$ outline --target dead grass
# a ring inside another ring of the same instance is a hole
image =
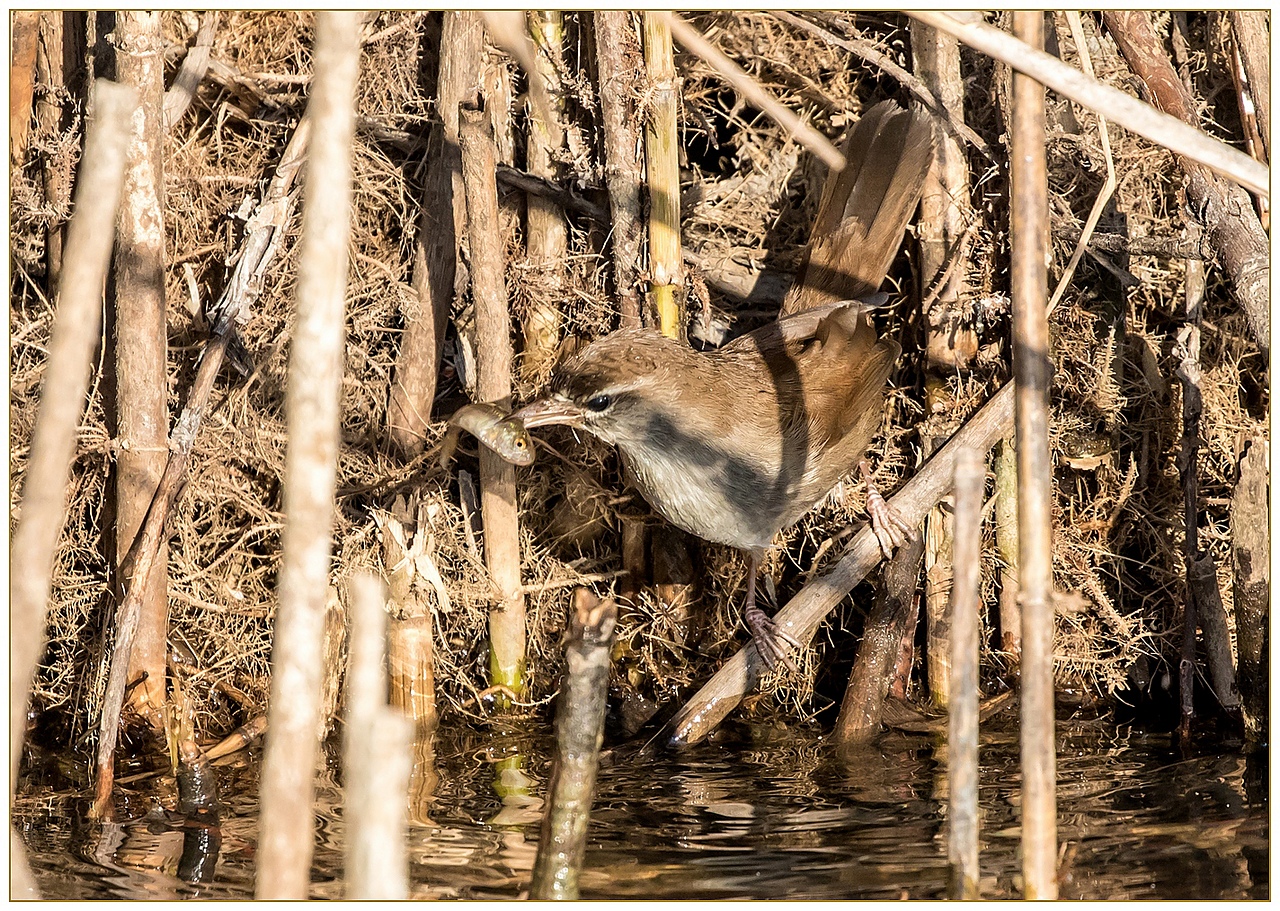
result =
[[[1088,255],[1053,319],[1056,582],[1079,596],[1059,610],[1059,683],[1106,694],[1121,688],[1137,655],[1174,664],[1182,593],[1180,496],[1175,464],[1181,409],[1166,344],[1183,279],[1179,261],[1135,256],[1115,263],[1139,282],[1128,289]],[[386,442],[386,402],[405,311],[415,304],[409,281],[422,177],[421,140],[434,117],[435,14],[378,13],[362,61],[339,485],[335,578],[381,563],[373,512],[415,493],[427,502],[434,559],[452,605],[435,616],[437,681],[446,704],[467,715],[480,714],[490,587],[480,555],[469,546],[456,480],[427,459],[409,472]],[[286,443],[283,406],[296,256],[289,242],[243,335],[254,362],[251,378],[224,375],[193,455],[191,479],[173,526],[169,571],[172,637],[192,649],[199,669],[186,680],[204,735],[220,734],[265,709],[281,523],[280,491]],[[309,13],[221,11],[213,57],[252,78],[259,94],[211,82],[170,136],[166,160],[171,411],[180,408],[201,339],[188,286],[188,270],[203,301],[219,293],[245,212],[267,181],[304,105],[312,33]],[[816,205],[824,170],[765,118],[743,106],[701,62],[680,54],[686,145],[685,242],[695,250],[788,269],[797,264]],[[619,568],[618,511],[641,512],[624,494],[614,453],[562,431],[548,434],[537,466],[519,471],[525,583],[529,588],[531,708],[545,704],[556,683],[569,587],[584,578],[602,594]],[[97,713],[109,586],[111,431],[96,373],[54,582],[48,661],[36,688],[37,705],[66,713],[81,733]],[[984,350],[972,374],[947,379],[953,411],[924,415],[917,318],[909,302],[886,312],[881,329],[903,340],[905,350],[873,456],[878,483],[891,490],[919,464],[919,433],[952,430],[1009,375],[1003,168],[974,154],[974,200],[981,219],[968,269]],[[833,138],[895,85],[836,47],[764,12],[695,15],[696,26],[772,91]],[[617,674],[660,701],[703,678],[745,640],[739,609],[746,563],[729,549],[702,545],[696,606],[699,635],[677,628],[650,593],[620,614]],[[1267,403],[1262,360],[1225,288],[1211,283],[1203,351],[1205,408],[1200,466],[1207,546],[1227,566],[1226,514],[1240,441],[1265,422]],[[11,508],[16,510],[52,315],[42,266],[45,226],[64,216],[44,205],[37,150],[11,181]],[[1114,130],[1118,190],[1099,230],[1174,241],[1180,235],[1179,176],[1168,153]],[[765,565],[784,601],[840,552],[832,543],[862,519],[862,485],[847,482],[784,537]],[[599,226],[575,220],[561,306],[574,339],[592,339],[616,324]],[[1052,212],[1061,225],[1079,228],[1104,175],[1092,114],[1075,109],[1079,133],[1050,132]],[[523,258],[519,195],[503,190],[511,301],[517,321],[546,288]],[[586,186],[601,185],[589,76],[569,73],[579,113],[572,165]],[[995,67],[967,55],[976,72],[968,122],[1001,158],[1003,126],[989,92]],[[848,13],[834,20],[907,66],[905,19]],[[777,702],[804,716],[813,709],[812,675],[781,681]],[[1104,36],[1091,51],[1101,77],[1126,86],[1127,71]],[[195,17],[174,12],[164,17],[171,42],[187,43]],[[892,275],[909,300],[916,293],[911,254],[902,254]],[[438,418],[461,402],[456,377],[443,384]],[[832,658],[834,637],[819,635],[810,669]],[[989,548],[983,586],[994,618],[995,565]],[[34,149],[65,148],[68,137],[35,135]],[[1054,279],[1075,243],[1055,240]],[[568,60],[584,61],[587,48],[578,27]],[[715,296],[715,308],[732,316],[737,302]],[[985,665],[1000,674],[1002,656],[990,653]],[[1074,62],[1070,37],[1063,32],[1063,55]],[[1191,59],[1203,72],[1213,49]],[[864,607],[843,613],[855,626]]]

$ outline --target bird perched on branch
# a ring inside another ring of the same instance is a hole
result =
[[[621,330],[595,341],[557,371],[547,394],[512,416],[528,428],[559,424],[580,428],[619,448],[632,481],[652,507],[671,523],[706,540],[735,546],[750,555],[744,618],[765,664],[788,663],[787,648],[798,644],[755,605],[756,578],[764,552],[778,532],[797,521],[860,462],[882,419],[885,385],[901,349],[896,341],[878,338],[869,318],[870,300],[841,300],[841,291],[870,295],[881,283],[917,203],[933,151],[933,132],[924,115],[885,103],[870,110],[854,129],[845,151],[850,165],[829,179],[816,223],[823,233],[810,239],[804,275],[784,306],[784,316],[713,351],[699,352],[652,329]],[[885,553],[903,542],[905,529],[873,488],[867,503]]]

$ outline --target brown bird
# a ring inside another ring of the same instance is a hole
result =
[[[879,339],[868,318],[869,303],[831,297],[847,287],[866,295],[880,285],[916,203],[932,151],[932,132],[923,118],[882,104],[868,112],[847,145],[850,168],[832,179],[844,186],[825,190],[818,221],[831,223],[822,239],[810,242],[807,271],[790,303],[823,302],[744,335],[717,350],[698,352],[651,329],[620,330],[594,342],[556,372],[547,395],[513,415],[529,429],[558,423],[580,428],[619,448],[632,481],[652,507],[674,525],[702,538],[745,550],[750,557],[744,617],[766,666],[791,662],[785,647],[799,645],[755,605],[756,578],[764,552],[776,534],[802,517],[862,458],[882,418],[885,384],[901,349],[894,340]],[[868,495],[868,509],[885,553],[903,542],[905,529],[875,492]],[[861,261],[844,247],[851,241],[868,256]]]

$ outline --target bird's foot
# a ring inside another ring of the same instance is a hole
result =
[[[746,608],[744,616],[746,623],[752,634],[759,656],[769,670],[773,670],[777,664],[781,663],[794,673],[799,673],[798,667],[788,654],[788,648],[800,648],[800,642],[788,633],[779,629],[774,620],[753,604]]]
[[[914,529],[905,522],[897,511],[889,505],[872,480],[867,462],[864,460],[858,463],[868,489],[866,508],[874,534],[886,559],[890,559],[895,549],[902,546],[914,536]]]

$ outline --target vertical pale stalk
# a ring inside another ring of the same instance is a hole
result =
[[[463,107],[459,115],[463,181],[466,197],[472,285],[477,337],[477,395],[482,399],[508,409],[511,403],[513,358],[502,240],[499,226],[496,181],[496,148],[488,112]],[[481,513],[483,518],[485,560],[499,599],[490,612],[490,684],[507,688],[517,695],[524,694],[526,632],[525,604],[520,575],[520,548],[514,467],[487,447],[480,448]]]
[[[528,380],[546,379],[556,357],[563,318],[560,308],[568,250],[568,233],[563,209],[551,200],[530,193],[527,198],[527,256],[536,278],[523,329],[524,343],[522,374]],[[564,36],[563,15],[557,11],[544,10],[528,12],[528,25],[535,49],[534,64],[545,89],[547,116],[557,122],[545,123],[539,105],[530,105],[527,165],[533,175],[554,181],[560,174],[555,157],[563,134],[564,97],[557,62],[561,61]]]
[[[412,721],[387,705],[386,640],[387,627],[386,590],[382,580],[366,573],[352,579],[348,588],[352,620],[348,671],[346,677],[346,722],[344,738],[344,818],[346,825],[346,898],[354,900],[378,899],[401,900],[408,898],[408,863],[406,853],[406,797],[411,766]]]
[[[612,226],[611,236],[616,294],[619,299],[620,321],[623,328],[635,328],[641,325],[639,292],[638,288],[644,236],[641,193],[642,173],[640,155],[639,78],[643,68],[640,44],[631,22],[631,13],[624,10],[598,10],[593,15],[598,68],[606,183],[608,188]]]
[[[1018,522],[1020,539],[1019,560],[1023,634],[1021,716],[1023,794],[1022,801],[1023,877],[1026,898],[1052,900],[1057,897],[1056,858],[1056,759],[1054,748],[1052,545],[1051,465],[1048,438],[1048,414],[1051,367],[1048,350],[1047,295],[1048,224],[1045,93],[1043,85],[1015,70],[1012,93],[1011,237],[1014,371],[1018,391],[1015,418],[1019,479]],[[1043,47],[1044,15],[1039,11],[1014,12],[1014,34],[1035,49]]]
[[[977,899],[979,895],[978,837],[979,833],[978,789],[979,638],[981,543],[981,517],[985,480],[985,465],[982,456],[971,448],[957,452],[955,475],[955,564],[957,570],[952,591],[952,650],[948,737],[950,898],[957,899]]]
[[[1011,436],[996,446],[994,463],[995,485],[995,536],[999,561],[1000,589],[999,600],[1000,646],[1015,666],[1021,659],[1021,610],[1018,586],[1018,535],[1017,510],[1018,494],[1017,457],[1014,441]]]
[[[685,331],[683,312],[683,270],[680,231],[680,186],[677,125],[678,96],[671,32],[666,20],[652,12],[644,12],[644,55],[649,83],[649,103],[646,119],[645,142],[647,177],[650,201],[649,222],[649,253],[651,305],[656,313],[659,330],[667,337],[683,339]]]
[[[455,292],[459,240],[465,227],[465,208],[461,179],[461,161],[458,146],[458,104],[476,101],[484,50],[484,30],[478,13],[472,10],[447,11],[443,12],[436,108],[441,121],[433,126],[428,145],[425,182],[411,279],[419,306],[404,315],[405,324],[389,397],[388,416],[390,437],[405,453],[416,454],[423,450],[435,394],[442,347]]]
[[[115,33],[117,77],[137,90],[140,104],[135,114],[118,226],[114,270],[115,417],[118,448],[116,555],[117,572],[124,573],[124,560],[141,528],[168,459],[167,333],[165,312],[164,140],[163,99],[164,85],[164,43],[159,12],[121,11]],[[162,730],[165,695],[167,623],[167,544],[162,544],[156,559],[156,568],[143,595],[134,640],[112,656],[114,661],[127,661],[129,681],[142,680],[128,693],[128,706],[157,730]],[[133,585],[130,578],[122,578],[125,589]]]
[[[1239,478],[1232,496],[1230,520],[1233,566],[1233,607],[1235,611],[1239,678],[1246,737],[1251,744],[1265,743],[1267,738],[1269,706],[1270,530],[1268,459],[1269,442],[1261,431],[1249,443],[1239,465]]]
[[[940,132],[933,163],[924,182],[917,225],[919,239],[921,290],[926,302],[924,315],[926,328],[925,352],[928,368],[939,371],[963,369],[977,352],[977,336],[972,326],[965,324],[961,307],[967,297],[964,267],[948,269],[951,260],[960,254],[959,248],[972,215],[969,209],[969,178],[965,151],[957,137],[945,130]],[[959,41],[925,23],[911,21],[911,44],[916,71],[945,109],[960,120],[964,117],[964,86],[960,70]]]
[[[134,90],[99,79],[94,85],[92,110],[68,234],[41,399],[23,481],[20,519],[12,537],[10,553],[10,782],[16,783],[31,683],[44,647],[44,632],[54,556],[66,514],[66,487],[76,446],[76,436],[88,389],[93,353],[100,335],[103,289],[111,255],[118,206],[121,195],[131,119],[138,103]]]
[[[312,121],[311,157],[307,165],[295,319],[292,333],[286,406],[289,440],[285,465],[283,554],[272,659],[272,686],[268,738],[261,781],[261,827],[256,898],[302,900],[308,896],[314,837],[314,772],[318,761],[323,667],[318,659],[322,648],[330,564],[344,333],[344,301],[347,278],[355,88],[359,61],[360,12],[321,12],[316,14],[315,69],[307,115]]]

